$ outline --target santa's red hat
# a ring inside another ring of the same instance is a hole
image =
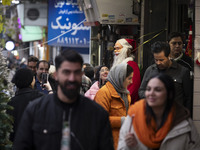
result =
[[[136,51],[136,41],[133,39],[119,39],[118,41],[123,47],[127,47],[129,49],[133,49],[133,51]]]
[[[133,48],[134,50],[136,47],[136,41],[133,39],[125,39]]]

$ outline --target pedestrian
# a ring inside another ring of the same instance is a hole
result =
[[[130,93],[131,97],[131,102],[132,104],[138,100],[139,100],[138,91],[139,88],[141,83],[140,71],[137,63],[134,61],[135,57],[134,55],[136,51],[136,41],[132,39],[120,39],[116,41],[114,48],[115,48],[114,52],[115,56],[113,65],[112,67],[123,62],[127,63],[128,64],[133,68],[134,74],[132,79],[132,83],[128,86],[128,89]]]
[[[132,149],[147,150],[151,149],[154,150],[200,150],[200,138],[198,133],[194,125],[189,112],[186,108],[176,102],[174,98],[175,92],[174,84],[173,79],[169,76],[165,74],[158,74],[150,79],[146,87],[145,94],[146,98],[139,101],[132,105],[128,111],[128,115],[120,131],[120,135],[119,139],[118,150],[134,150]]]
[[[190,83],[191,87],[189,91],[186,91],[190,93],[191,97],[191,102],[193,98],[193,74],[194,76],[193,67],[193,63],[192,59],[188,56],[187,56],[183,50],[183,47],[184,43],[183,45],[184,40],[182,39],[184,39],[182,34],[178,32],[172,32],[169,34],[168,41],[168,42],[170,46],[170,53],[169,58],[175,61],[179,64],[187,68],[188,70],[189,68],[190,74]],[[190,109],[191,117],[192,115],[192,111],[193,113],[191,106],[192,108],[192,102],[191,105],[189,109]]]
[[[35,76],[36,74],[36,66],[39,60],[37,57],[32,55],[33,56],[29,56],[28,59],[27,68],[31,69],[33,72]]]
[[[111,68],[110,72],[109,72],[106,84],[97,92],[95,97],[94,100],[99,104],[104,107],[104,108],[109,114],[111,124],[115,150],[117,148],[119,134],[119,132],[121,125],[125,119],[126,116],[131,102],[131,98],[128,90],[127,89],[128,85],[132,83],[133,71],[132,67],[131,67],[126,63],[121,63]]]
[[[56,69],[54,65],[50,65],[49,72],[49,74],[50,78],[55,79],[55,75]]]
[[[55,78],[58,84],[57,92],[53,94],[49,94],[33,102],[28,105],[25,111],[18,129],[17,135],[14,144],[14,150],[25,150],[29,149],[40,150],[62,150],[66,149],[77,150],[113,150],[113,145],[112,134],[108,116],[108,113],[100,106],[94,102],[87,98],[81,95],[79,89],[80,89],[83,72],[82,69],[83,62],[83,58],[76,51],[70,50],[65,50],[60,53],[55,59],[55,63],[56,69]]]
[[[95,81],[94,80],[94,68],[91,66],[86,66],[83,71],[84,71],[84,73],[89,79],[90,77],[91,82]]]
[[[153,43],[151,48],[155,63],[147,68],[143,77],[143,79],[141,85],[139,89],[139,95],[141,99],[144,98],[145,98],[145,92],[147,83],[151,77],[155,75],[160,73],[164,73],[172,77],[175,83],[175,91],[176,89],[175,97],[175,101],[181,104],[190,110],[191,113],[192,109],[192,102],[190,88],[191,90],[190,72],[189,70],[176,62],[177,61],[172,60],[169,58],[170,50],[169,44],[165,42],[158,41],[154,43]]]
[[[26,68],[27,67],[27,63],[26,58],[23,57],[20,62],[20,63],[19,67],[22,68]]]
[[[177,32],[172,32],[169,34],[168,41],[168,42],[170,46],[170,56],[169,54],[170,59],[172,59],[183,66],[189,69],[191,73],[189,74],[193,75],[193,65],[192,65],[193,63],[191,58],[184,53],[183,48],[183,35],[181,33]],[[191,77],[192,79],[192,76]]]
[[[54,92],[56,92],[57,86],[57,84],[55,80],[50,76],[49,77],[49,72],[50,64],[45,60],[41,60],[37,62],[36,67],[36,74],[35,81],[36,79],[35,85],[35,89],[38,89],[39,91],[44,93],[45,94],[50,94]]]
[[[95,78],[96,82],[94,82],[94,83],[90,88],[85,94],[85,96],[91,99],[92,100],[94,100],[94,98],[99,89],[104,85],[105,85],[106,81],[107,81],[107,77],[109,72],[109,69],[105,66],[99,66],[99,67],[96,73]]]
[[[92,82],[90,78],[84,74],[82,76],[82,82],[80,90],[80,94],[85,95],[85,94],[90,88],[92,84]],[[83,63],[83,65],[82,70],[83,70],[87,67],[88,67],[92,66],[88,63]]]
[[[84,73],[82,76],[82,82],[80,90],[80,94],[84,95],[90,88],[92,84],[92,82],[89,77],[87,77]]]
[[[90,67],[92,65],[88,63],[83,63],[83,69],[84,71],[85,67]]]
[[[16,132],[20,121],[23,113],[28,103],[39,97],[43,96],[43,93],[39,92],[38,90],[34,90],[34,85],[35,81],[33,72],[30,69],[26,68],[19,68],[21,69],[17,70],[12,80],[12,82],[16,85],[17,89],[17,90],[14,97],[12,97],[10,101],[9,100],[8,105],[11,105],[13,108],[13,110],[8,109],[10,110],[6,111],[12,116],[13,116],[14,121],[13,126],[13,131],[10,135],[10,140],[13,141],[14,141],[15,135]]]

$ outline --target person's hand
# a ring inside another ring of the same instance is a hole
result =
[[[129,132],[125,137],[125,141],[128,147],[135,147],[137,145],[137,141],[135,136],[134,133],[131,133],[131,127],[133,126],[132,123],[135,116],[134,113],[131,117],[131,122],[129,130]]]
[[[125,141],[128,147],[135,147],[137,145],[137,141],[135,136],[134,133],[128,133],[125,137]]]
[[[53,92],[50,84],[48,80],[47,83],[44,84],[45,89],[48,91],[50,92],[48,93]]]

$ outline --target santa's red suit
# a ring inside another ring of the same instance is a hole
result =
[[[138,100],[139,100],[138,90],[140,86],[141,82],[140,71],[138,65],[134,60],[134,57],[132,55],[128,56],[127,55],[129,50],[132,49],[132,52],[135,52],[136,48],[136,41],[132,39],[120,39],[116,42],[119,42],[123,47],[120,52],[120,53],[115,59],[113,65],[114,66],[120,63],[125,62],[130,65],[133,69],[133,75],[132,82],[128,87],[129,93],[130,91],[131,99],[131,104],[132,104]]]

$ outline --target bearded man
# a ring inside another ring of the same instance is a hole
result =
[[[44,97],[40,98],[29,104],[25,111],[18,129],[17,135],[14,144],[14,150],[24,150],[28,149],[41,150],[59,150],[73,149],[95,150],[93,149],[102,150],[114,150],[113,145],[112,134],[108,116],[108,114],[103,108],[93,101],[81,95],[80,94],[80,86],[81,86],[83,71],[82,73],[83,58],[76,52],[72,50],[66,50],[56,57],[55,62],[56,66],[55,79],[58,83],[57,92],[53,94],[45,95]]]

